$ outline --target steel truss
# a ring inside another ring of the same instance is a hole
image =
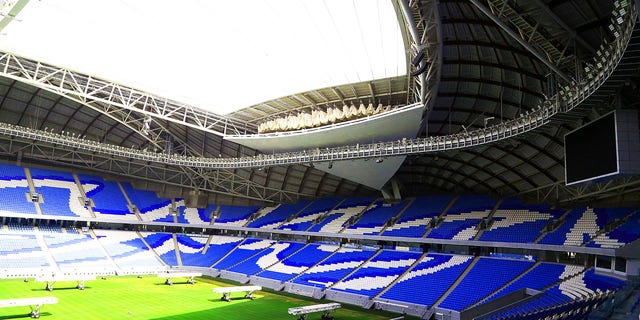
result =
[[[542,27],[540,21],[536,20],[535,24],[526,18],[526,14],[514,6],[515,3],[505,0],[489,0],[488,4],[491,11],[496,17],[502,20],[507,21],[516,28],[518,33],[525,42],[533,44],[534,47],[543,52],[549,62],[557,66],[569,63],[575,65],[573,54],[569,53],[569,46],[573,44],[572,37],[568,36],[560,41],[552,42],[542,31]],[[547,7],[539,0],[534,3],[543,10]],[[556,16],[549,10],[544,12],[552,18]],[[560,21],[555,23],[561,23],[560,19],[554,19],[554,21]],[[569,33],[570,31],[565,29]]]
[[[257,126],[244,122],[235,120],[167,99],[129,87],[100,79],[87,75],[4,52],[0,54],[1,75],[63,96],[93,108],[105,114],[111,114],[119,109],[129,110],[140,115],[134,119],[143,119],[147,116],[161,119],[221,136],[228,134],[247,134],[257,132]],[[141,124],[140,120],[135,123]]]
[[[515,11],[504,1],[498,0],[490,1],[489,4],[495,4],[490,9],[486,7],[478,0],[470,0],[471,3],[494,22],[499,27],[551,70],[567,83],[572,83],[572,78],[559,68],[555,59],[564,59],[564,54],[567,48],[566,46],[561,52],[554,46],[550,44],[546,38],[538,34],[537,27],[530,26],[520,15],[507,15]],[[518,27],[518,33],[512,29],[502,20],[506,20]],[[537,46],[532,45],[530,41],[538,41],[534,42]]]
[[[20,136],[7,135],[5,139],[6,143],[0,143],[0,155],[18,158],[18,161],[25,158],[65,165],[81,169],[87,169],[109,175],[117,175],[154,183],[160,182],[171,186],[191,188],[203,191],[257,201],[265,203],[288,203],[295,202],[304,197],[312,197],[312,195],[275,188],[266,187],[234,173],[233,169],[207,170],[209,169],[169,165],[163,163],[138,161],[136,158],[89,151],[82,148],[70,148],[66,145],[62,145],[34,139],[26,139]]]
[[[420,101],[425,108],[425,112],[429,111],[435,101],[435,96],[437,93],[440,80],[440,69],[442,65],[442,39],[440,27],[440,20],[437,1],[433,0],[418,1],[398,0],[399,9],[402,13],[403,19],[399,19],[404,23],[406,29],[409,33],[409,39],[410,44],[408,61],[412,61],[414,69],[424,69],[424,72],[419,73],[415,77],[409,76],[409,94],[407,95],[409,104]]]
[[[134,89],[102,80],[86,75],[5,53],[0,58],[4,76],[11,78],[60,95],[98,112],[116,121],[139,135],[149,142],[151,149],[161,151],[165,148],[164,138],[171,136],[178,149],[182,149],[182,155],[194,156],[198,154],[192,147],[170,131],[166,129],[160,120],[165,120],[196,128],[222,136],[226,131],[233,132],[251,132],[252,125],[248,125],[165,99]],[[197,178],[206,183],[211,179],[203,178],[196,169],[187,167],[177,168],[193,183],[187,184],[196,187],[193,182]],[[264,201],[265,193],[253,190],[258,199]],[[232,178],[224,177],[228,180],[239,181],[244,180],[240,175]],[[260,187],[250,182],[245,182],[246,186]],[[228,170],[227,175],[233,173]],[[230,190],[237,190],[235,186]]]
[[[575,186],[566,186],[564,181],[559,181],[555,183],[530,190],[519,194],[522,196],[528,198],[537,203],[548,203],[555,204],[559,206],[571,205],[575,203],[583,203],[587,202],[592,203],[602,200],[617,200],[621,203],[627,201],[638,201],[637,196],[640,191],[640,177],[637,176],[599,182],[590,182]]]

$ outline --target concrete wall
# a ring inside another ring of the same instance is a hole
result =
[[[373,308],[380,310],[384,310],[392,312],[396,312],[400,314],[404,314],[419,317],[424,318],[428,311],[428,307],[421,305],[414,304],[402,302],[387,300],[389,299],[375,299],[375,304],[374,302]]]
[[[640,259],[627,259],[627,263],[626,267],[627,275],[636,276],[640,275]]]
[[[363,307],[364,308],[369,308],[372,303],[371,299],[367,296],[360,295],[338,291],[332,290],[327,290],[325,293],[325,299],[340,302],[346,303]]]
[[[321,288],[308,286],[287,282],[284,289],[287,292],[294,294],[321,299],[324,295],[323,289]]]
[[[256,285],[272,289],[276,291],[280,291],[284,288],[284,284],[281,281],[273,279],[263,278],[256,276],[250,276],[250,283]]]
[[[247,275],[228,271],[224,270],[222,270],[219,276],[222,278],[235,281],[241,283],[241,284],[245,284],[249,282],[249,278]]]

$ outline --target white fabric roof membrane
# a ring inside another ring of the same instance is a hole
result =
[[[177,1],[153,0],[57,0],[53,1],[30,1],[0,34],[0,49],[26,57],[89,74],[218,113],[223,114],[279,97],[324,87],[406,74],[404,47],[395,11],[390,0],[268,0],[212,1],[185,0]]]

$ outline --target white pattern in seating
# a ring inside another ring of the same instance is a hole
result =
[[[175,247],[174,242],[172,237],[170,237],[160,245],[157,247],[153,248],[154,251],[160,256],[161,256],[166,253],[173,251],[175,251]],[[153,232],[141,232],[141,234],[145,239],[148,235],[155,234],[154,232]]]
[[[339,282],[331,288],[343,290],[347,289],[358,290],[368,290],[386,287],[388,285],[399,276],[397,275],[390,275],[386,276],[366,277],[352,279],[347,281]]]
[[[107,252],[118,266],[122,268],[133,267],[163,267],[163,265],[151,251],[124,244],[125,242],[133,240],[142,242],[136,233],[123,231],[103,230],[94,230],[95,234],[98,236],[98,240],[103,246]],[[126,254],[126,256],[118,257],[118,256]]]
[[[345,234],[369,234],[374,233],[372,234],[377,234],[381,231],[384,226],[380,225],[382,226],[368,227],[361,227],[353,229],[346,228],[343,232]]]
[[[101,268],[107,265],[112,265],[101,249],[99,243],[94,239],[85,235],[58,233],[49,233],[44,236],[45,243],[49,246],[49,251],[61,270],[66,269],[70,269],[99,267]],[[111,266],[112,271],[116,266]]]
[[[457,221],[461,221],[469,219],[482,219],[486,217],[490,214],[491,210],[486,210],[482,211],[472,211],[464,213],[458,214],[449,214],[444,217],[443,223]],[[476,225],[472,225],[460,231],[455,235],[453,236],[452,240],[468,240],[477,234]]]
[[[81,217],[91,217],[89,210],[80,202],[79,198],[82,196],[75,182],[68,181],[64,181],[49,179],[34,179],[33,181],[35,188],[42,187],[52,187],[64,189],[69,190],[70,194],[69,198],[66,202],[68,203],[70,211],[75,214]],[[84,184],[83,187],[85,190],[85,192],[89,192],[93,190],[99,186],[95,184]]]
[[[553,218],[553,216],[546,213],[534,212],[524,209],[517,209],[513,210],[496,210],[493,216],[495,218],[503,218],[503,219],[494,221],[492,225],[487,231],[495,230],[499,228],[507,228],[514,225],[521,223],[528,222],[534,222],[540,220],[547,220]]]
[[[222,245],[232,243],[237,243],[239,239],[238,237],[226,236],[221,236],[215,235],[217,236],[213,236],[211,240],[210,245]]]
[[[261,250],[267,248],[276,242],[272,240],[260,240],[255,242],[247,244],[243,244],[238,247],[239,249],[252,250]]]
[[[202,247],[198,248],[194,248],[183,244],[178,241],[178,244],[180,252],[190,254],[203,252],[202,251],[208,239],[208,236],[196,235],[189,235],[188,237],[192,240],[199,243],[203,245]]]
[[[402,260],[380,261],[369,261],[362,266],[360,270],[368,268],[389,269],[394,269],[403,268],[400,270],[395,270],[394,273],[382,276],[367,276],[351,279],[337,283],[333,288],[343,290],[347,289],[356,290],[367,290],[380,288],[384,288],[392,282],[403,272],[406,267],[408,267],[414,263],[416,259],[404,259]]]
[[[413,220],[397,223],[384,230],[388,231],[397,230],[416,226],[420,226],[427,225],[432,219],[432,217],[429,217],[425,218],[421,218]]]
[[[337,245],[329,244],[322,244],[317,247],[318,250],[326,252],[333,252],[339,249]]]
[[[17,188],[15,187],[27,188],[29,187],[28,182],[25,178],[20,180],[0,180],[0,188]]]
[[[319,258],[326,256],[326,254],[323,255],[322,252],[326,252],[328,253],[336,251],[338,248],[338,246],[333,245],[317,245],[311,244],[306,246],[295,254],[295,258],[291,259],[303,259],[309,261],[313,261],[309,264],[296,266],[287,264],[287,263],[291,263],[288,258],[281,261],[265,270],[286,274],[299,274],[305,270],[312,266],[313,263],[318,261]]]
[[[473,258],[470,256],[455,255],[449,260],[444,263],[428,268],[412,271],[402,277],[399,281],[400,282],[406,281],[417,277],[431,274],[436,273],[444,269],[466,263]],[[420,262],[428,261],[434,258],[426,256]]]
[[[283,221],[279,221],[269,224],[265,224],[267,225],[260,226],[260,228],[265,229],[276,229],[282,222]]]
[[[0,233],[0,251],[4,252],[0,256],[0,268],[18,268],[23,269],[44,267],[48,265],[45,255],[35,237],[31,234],[19,234],[13,231],[4,231]]]
[[[598,244],[603,248],[619,248],[627,244],[616,239],[611,238],[606,234],[601,234],[596,239],[595,237],[594,242]]]
[[[172,207],[171,203],[168,204],[162,207],[152,210],[144,212],[141,212],[140,216],[141,216],[143,221],[153,221],[155,220],[164,218],[171,214],[171,207]],[[178,202],[176,205],[179,206]],[[182,200],[179,202],[183,202]]]
[[[600,229],[596,222],[596,216],[592,208],[587,208],[582,215],[566,235],[566,239],[563,245],[568,245],[579,246],[583,244],[584,240],[583,234],[587,234],[592,238]]]
[[[188,208],[184,208],[184,217],[186,221],[190,224],[204,224],[208,225],[209,223],[202,220],[199,215],[198,210],[197,208],[190,208],[186,207]]]
[[[444,216],[444,222],[461,221],[469,219],[481,219],[488,216],[491,211],[492,210],[484,210],[482,211],[472,211],[464,213],[458,214],[448,214]]]
[[[265,269],[270,266],[276,263],[281,260],[277,256],[277,254],[287,249],[292,243],[277,243],[270,248],[274,249],[269,253],[262,256],[255,262],[261,269]]]
[[[329,216],[338,213],[342,213],[342,215],[326,224],[317,232],[322,232],[337,233],[343,228],[344,224],[347,220],[363,211],[368,206],[356,206],[354,207],[344,208],[332,210],[328,213]]]
[[[560,283],[559,288],[563,294],[573,299],[577,299],[584,298],[591,296],[596,292],[586,287],[584,280],[584,273],[583,273],[575,277],[569,279]]]
[[[279,207],[279,204],[278,206],[266,207],[263,208],[257,211],[254,221],[270,213]],[[282,222],[282,220],[274,222],[273,223],[260,226],[260,228],[270,229],[274,229],[278,227]]]
[[[298,217],[293,219],[289,222],[285,223],[281,228],[281,229],[286,230],[292,230],[292,228],[287,226],[289,226],[306,222],[313,221],[320,216],[328,212],[325,211],[324,212],[320,212],[312,214],[302,217]]]
[[[280,273],[289,274],[298,274],[309,268],[306,266],[293,266],[287,265],[283,263],[276,263],[276,264],[267,269],[267,270]]]
[[[320,265],[313,267],[306,272],[304,273],[314,273],[332,271],[344,269],[348,269],[358,267],[364,261],[360,260],[358,261],[354,261],[337,263]]]
[[[403,267],[407,267],[414,263],[416,259],[405,259],[401,260],[381,261],[370,261],[363,266],[363,267],[372,268],[379,268],[386,269]]]
[[[559,277],[560,280],[562,280],[575,275],[582,271],[585,268],[573,265],[567,265],[566,264],[565,269],[561,275]]]
[[[279,207],[279,205],[275,205],[277,206],[272,206],[264,207],[258,210],[255,215],[255,219],[254,220],[266,215],[270,213]]]
[[[360,259],[352,261],[326,264],[320,264],[312,267],[304,272],[310,274],[316,273],[320,273],[344,269],[352,269],[357,267],[362,264],[363,260]],[[336,251],[336,253],[345,253],[359,251],[363,251],[355,248],[343,247]],[[326,250],[329,251],[329,250],[334,251],[336,246],[330,245],[326,245]],[[333,250],[330,249],[333,247]]]
[[[469,240],[475,236],[477,234],[478,230],[476,230],[476,226],[475,225],[469,227],[462,230],[451,239],[454,240]]]

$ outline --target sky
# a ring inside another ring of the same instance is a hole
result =
[[[175,0],[31,0],[17,16],[0,34],[0,50],[95,76],[220,114],[225,114],[266,101],[292,94],[331,86],[396,76],[406,74],[405,50],[396,15],[391,0],[247,0],[237,1]]]

